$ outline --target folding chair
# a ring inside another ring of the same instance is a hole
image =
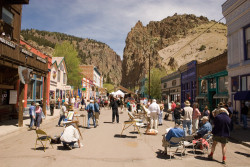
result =
[[[211,147],[212,143],[212,134],[213,133],[209,132],[206,134],[200,139],[199,140],[196,144],[196,145],[201,147],[202,149],[204,155],[206,151],[207,155],[208,153],[209,147]],[[198,147],[195,147],[195,152],[197,148]],[[207,145],[208,143],[208,147]]]
[[[46,132],[42,131],[44,130],[39,129],[37,131],[36,129],[37,139],[36,137],[35,151],[36,149],[37,141],[39,140],[44,148],[44,152],[45,152],[47,141],[49,141],[49,143],[52,147],[53,149],[53,146],[51,144],[51,137],[46,134]],[[45,142],[45,144],[42,143]]]
[[[176,154],[179,149],[183,149],[183,137],[172,137],[169,142],[167,141],[166,140],[165,135],[163,135],[163,142],[162,146],[164,147],[166,155],[167,153],[168,155],[168,149],[169,147],[169,151],[170,161],[171,159],[171,148],[176,148],[175,152]],[[181,159],[182,157],[182,151],[181,153]],[[170,144],[172,143],[177,143],[175,144]]]
[[[138,132],[140,135],[140,128],[143,124],[140,119],[135,119],[133,115],[129,112],[128,111],[129,119],[128,121],[124,121],[124,125],[121,133],[122,136],[123,131],[131,126],[134,126],[134,132],[136,128]]]
[[[193,143],[194,137],[193,135],[188,135],[190,136],[185,136],[183,139],[183,145],[184,149],[183,153],[185,153],[187,147],[192,147],[194,155],[195,155],[195,144]]]

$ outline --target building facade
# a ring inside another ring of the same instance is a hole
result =
[[[54,57],[53,56],[52,61],[50,80],[50,98],[54,98],[58,103],[58,98],[63,99],[64,99],[68,96],[70,96],[71,86],[67,85],[67,69],[64,57]]]
[[[222,12],[226,19],[226,24],[228,28],[228,35],[227,33],[228,39],[228,79],[229,85],[228,84],[229,97],[229,101],[233,102],[233,106],[235,111],[239,111],[241,110],[241,103],[245,103],[250,109],[250,48],[250,1],[242,0],[234,1],[236,0],[227,0],[222,6]],[[239,115],[240,116],[240,111]]]
[[[100,95],[99,88],[103,88],[103,78],[98,70],[95,66],[91,65],[80,65],[81,72],[83,76],[82,83],[82,88],[78,90],[80,98],[82,95],[88,99],[95,97],[94,98],[101,96]]]
[[[196,71],[197,61],[195,60],[192,61],[186,64],[181,66],[179,69],[179,70],[181,74],[181,103],[182,107],[184,106],[184,102],[187,100],[189,100],[191,104],[195,101],[196,95],[196,84],[197,78]]]
[[[24,105],[28,101],[24,99],[25,95],[25,89],[32,80],[33,76],[34,75],[43,77],[44,84],[43,95],[43,111],[46,115],[46,101],[47,99],[46,94],[48,74],[48,59],[44,59],[37,55],[32,53],[26,48],[20,44],[21,19],[22,9],[22,4],[28,4],[30,0],[19,0],[15,1],[0,1],[0,19],[1,17],[0,26],[0,89],[0,120],[9,119],[10,117],[14,118],[18,116],[18,126],[23,126],[23,115]]]
[[[161,79],[162,98],[162,100],[167,101],[167,103],[172,102],[170,101],[180,102],[181,98],[181,75],[179,71],[177,71],[173,73],[166,76],[162,78]]]
[[[196,101],[199,103],[200,109],[202,112],[206,104],[209,108],[211,112],[216,107],[219,102],[227,102],[228,100],[228,73],[226,69],[227,65],[227,52],[224,53],[205,62],[197,64],[197,84],[198,84]]]

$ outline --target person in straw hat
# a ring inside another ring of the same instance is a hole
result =
[[[192,118],[193,108],[190,107],[190,103],[188,100],[184,102],[185,106],[183,109],[182,114],[184,116],[183,121],[183,129],[186,137],[187,134],[190,135],[192,134]]]

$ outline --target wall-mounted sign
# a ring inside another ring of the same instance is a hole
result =
[[[16,45],[12,42],[0,37],[0,42],[1,42],[15,49],[16,47]]]
[[[37,57],[36,59],[40,61],[41,62],[45,63],[46,64],[47,63],[46,60],[38,56]]]
[[[21,52],[25,54],[26,55],[31,56],[29,57],[33,57],[33,54],[25,49],[21,48]]]

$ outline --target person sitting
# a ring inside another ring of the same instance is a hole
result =
[[[61,142],[62,141],[64,147],[68,147],[71,150],[76,142],[78,142],[79,149],[81,146],[79,138],[80,137],[79,134],[78,130],[74,127],[74,124],[70,124],[72,125],[66,127],[61,137],[60,138]]]
[[[171,128],[168,132],[165,137],[167,143],[169,144],[169,141],[170,141],[172,137],[179,137],[177,138],[182,137],[184,136],[184,131],[181,127],[180,129],[180,124],[178,123],[176,123],[174,128]],[[172,141],[170,144],[178,144],[176,143],[172,143]]]
[[[202,138],[206,133],[207,135],[207,133],[212,131],[212,127],[209,121],[208,122],[209,118],[208,116],[203,116],[202,119],[201,118],[203,124],[200,129],[199,128],[195,136],[193,137],[196,139]]]

